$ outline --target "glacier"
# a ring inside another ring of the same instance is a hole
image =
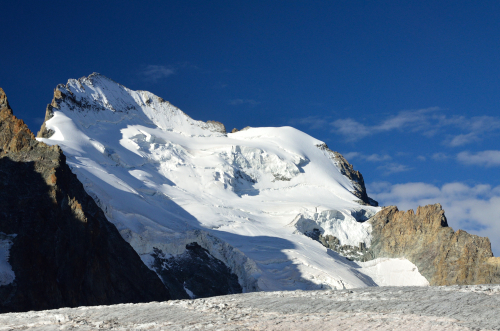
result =
[[[247,330],[366,330],[445,331],[500,330],[500,317],[498,306],[500,295],[500,285],[476,285],[468,286],[394,287],[366,288],[358,289],[310,291],[263,292],[221,296],[192,300],[175,300],[148,303],[107,305],[0,314],[0,330],[117,330],[121,331],[130,330],[222,330],[226,331]]]
[[[167,101],[149,92],[131,90],[102,75],[95,73],[87,77],[71,79],[64,85],[58,85],[43,128],[47,133],[40,141],[61,147],[72,170],[123,237],[141,257],[145,264],[153,270],[152,259],[155,249],[168,257],[183,254],[187,244],[195,242],[225,264],[236,275],[244,292],[287,290],[337,289],[395,285],[429,285],[410,261],[403,259],[382,259],[361,263],[349,260],[307,236],[307,232],[316,229],[323,233],[336,236],[342,244],[356,246],[363,242],[368,248],[371,241],[371,226],[365,220],[379,211],[380,207],[361,204],[355,193],[357,184],[343,174],[340,167],[323,142],[291,127],[248,128],[234,133],[226,133],[223,124],[214,121],[202,122],[193,119]]]

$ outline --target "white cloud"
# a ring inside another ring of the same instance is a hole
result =
[[[153,82],[155,82],[163,78],[165,78],[175,74],[175,70],[174,68],[169,66],[169,67],[161,65],[147,65],[140,73],[143,79]]]
[[[317,129],[323,127],[327,124],[327,120],[318,116],[307,116],[309,117],[291,119],[287,122],[291,125],[302,125],[307,126],[311,129]]]
[[[373,134],[395,130],[399,130],[406,129],[413,132],[420,131],[430,134],[434,127],[429,119],[431,119],[430,115],[438,110],[439,110],[438,106],[429,108],[409,111],[401,111],[396,115],[383,120],[380,124],[372,126],[367,126],[351,118],[343,119],[339,119],[331,123],[333,128],[331,131],[345,136],[347,140],[354,141]]]
[[[415,209],[419,206],[438,203],[442,203],[449,225],[455,230],[462,229],[474,234],[489,237],[496,256],[500,255],[500,186],[492,188],[489,184],[480,184],[472,186],[459,182],[445,184],[440,187],[426,183],[410,183],[393,185],[387,182],[376,182],[368,185],[368,194],[382,205],[396,205],[401,210]]]
[[[347,141],[356,141],[365,137],[376,134],[396,130],[410,132],[417,132],[428,137],[432,137],[448,128],[463,131],[458,134],[448,134],[447,138],[444,140],[444,144],[454,147],[460,146],[474,142],[480,141],[489,133],[500,130],[500,118],[489,116],[480,116],[467,118],[463,116],[455,116],[449,117],[439,113],[440,108],[436,107],[422,109],[401,111],[397,115],[391,116],[374,125],[368,126],[352,118],[340,119],[330,123],[332,127],[331,132],[343,135]]]
[[[260,104],[261,103],[252,99],[231,99],[233,100],[229,100],[228,103],[230,105],[238,105],[247,104],[253,106]]]
[[[432,156],[432,160],[433,159],[437,161],[443,161],[449,158],[449,156],[447,154],[440,152],[436,153],[435,152]]]
[[[500,118],[491,116],[476,116],[468,118],[463,116],[456,116],[448,118],[442,115],[440,122],[444,128],[444,126],[454,127],[466,132],[455,135],[451,135],[443,142],[447,145],[454,147],[461,146],[482,140],[486,135],[498,130],[500,130]]]
[[[345,136],[346,140],[351,141],[355,141],[365,137],[369,135],[373,134],[372,129],[350,118],[346,119],[340,119],[333,122],[331,124],[333,127],[332,132]]]
[[[392,159],[392,157],[387,154],[379,155],[381,154],[372,154],[368,155],[358,152],[349,152],[342,155],[347,159],[345,160],[360,159],[372,162],[380,162],[387,161]]]
[[[412,168],[406,165],[401,164],[394,162],[385,162],[393,160],[391,156],[387,154],[376,154],[378,153],[370,154],[365,154],[358,152],[350,152],[342,155],[351,163],[353,163],[350,161],[358,159],[370,162],[374,162],[385,163],[377,167],[378,170],[382,171],[382,174],[387,176],[394,173],[405,172],[411,170]]]
[[[500,166],[500,150],[486,150],[488,151],[483,151],[475,153],[471,153],[467,151],[462,152],[458,153],[457,158],[458,161],[464,164],[471,165],[477,165],[487,167]]]
[[[429,121],[429,113],[432,113],[440,109],[437,107],[433,107],[424,109],[403,111],[398,113],[398,115],[389,118],[385,120],[379,125],[373,128],[377,131],[387,131],[397,129],[401,129],[409,127],[413,131],[426,131],[430,128],[427,122]]]
[[[366,156],[366,160],[368,161],[377,162],[387,161],[392,159],[389,155],[385,154],[384,155],[380,155],[375,153],[376,154],[373,154]]]
[[[451,147],[456,147],[474,142],[480,140],[480,139],[476,133],[472,132],[471,132],[467,134],[460,134],[453,137],[451,139],[448,143]]]
[[[498,118],[490,116],[476,116],[478,117],[473,117],[470,119],[465,119],[463,123],[464,126],[471,129],[474,132],[487,131],[491,131],[496,130],[500,128],[500,121]]]
[[[382,182],[383,185],[379,183],[370,184],[370,189],[374,188],[376,197],[385,205],[397,204],[401,204],[401,202],[412,201],[425,197],[432,196],[438,196],[440,191],[438,188],[430,184],[422,183],[412,183],[391,185],[386,182]],[[404,208],[408,208],[411,206],[401,206]],[[394,203],[395,200],[398,203]]]
[[[384,175],[389,175],[395,173],[403,172],[411,170],[412,168],[402,164],[396,163],[390,163],[377,167],[378,170],[382,170]]]
[[[358,152],[347,152],[349,153],[344,153],[343,155],[345,159],[349,161],[350,160],[357,158],[359,158],[362,154]]]
[[[418,158],[417,159],[421,161],[426,161],[426,157],[421,155],[420,155],[416,157]]]
[[[479,116],[468,118],[461,116],[458,116],[450,118],[443,117],[442,122],[443,126],[451,126],[459,128],[468,133],[463,133],[449,137],[444,143],[452,147],[457,147],[474,142],[481,141],[486,134],[496,131],[500,129],[500,118],[489,116]]]

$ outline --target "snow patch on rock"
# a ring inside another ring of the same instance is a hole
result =
[[[418,271],[418,267],[406,259],[398,258],[378,258],[373,260],[365,262],[358,262],[362,268],[362,272],[370,277],[380,286],[429,286],[429,282]]]
[[[15,279],[15,274],[9,262],[10,250],[13,244],[13,239],[18,235],[14,234],[6,234],[0,231],[0,286],[11,284]]]

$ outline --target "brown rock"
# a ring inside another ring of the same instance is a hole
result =
[[[37,144],[32,133],[24,122],[14,116],[10,107],[6,96],[3,89],[0,87],[0,132],[3,132],[0,136],[0,150],[2,153],[13,152],[17,152],[23,149],[29,149]]]
[[[423,207],[418,207],[416,215],[412,209],[406,212],[400,211],[394,206],[385,208],[368,221],[373,225],[373,239],[370,251],[372,257],[406,258],[416,265],[423,276],[428,280],[431,285],[456,285],[496,283],[500,283],[500,259],[493,257],[490,242],[488,238],[472,235],[462,230],[455,231],[449,227],[441,205],[437,204]]]

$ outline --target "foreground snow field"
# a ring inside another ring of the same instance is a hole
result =
[[[61,93],[57,106],[44,126],[54,135],[38,139],[50,145],[59,144],[67,157],[67,163],[125,240],[130,243],[149,267],[153,269],[153,250],[166,258],[183,253],[187,244],[197,242],[213,256],[222,261],[236,274],[244,292],[328,288],[353,288],[380,285],[429,285],[413,264],[404,259],[378,260],[366,264],[351,262],[303,234],[314,229],[337,237],[342,245],[371,245],[371,226],[365,220],[379,211],[379,207],[360,205],[352,182],[341,173],[337,161],[321,141],[291,127],[271,128],[251,128],[227,135],[220,123],[195,121],[166,101],[148,92],[130,90],[101,75],[95,74],[78,80],[70,80],[57,88]]]
[[[203,299],[92,307],[68,308],[47,311],[4,314],[0,315],[0,330],[93,330],[97,329],[132,330],[333,330],[500,330],[500,285],[428,287],[386,287],[344,290],[274,292],[262,292],[215,297]]]

